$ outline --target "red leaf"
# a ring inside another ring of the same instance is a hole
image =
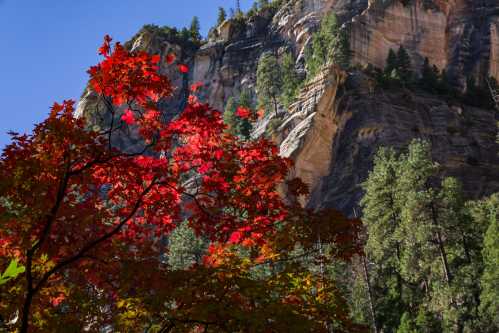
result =
[[[192,92],[196,92],[199,88],[203,86],[203,83],[201,82],[197,82],[193,84],[192,84],[190,89],[191,89]]]
[[[169,53],[168,55],[167,53],[166,60],[167,64],[171,64],[175,61],[176,57],[175,54],[171,53]]]
[[[220,149],[220,150],[215,151],[214,155],[217,160],[219,160],[223,157],[224,153],[223,150]]]
[[[180,72],[186,74],[184,73],[188,73],[189,71],[189,67],[187,65],[183,64],[178,64],[177,66]]]
[[[241,241],[242,235],[242,233],[238,231],[234,232],[230,235],[228,242],[232,244],[237,244]]]
[[[206,173],[212,166],[212,163],[211,162],[207,162],[207,163],[200,164],[202,165],[198,168],[198,172],[202,174]]]
[[[122,120],[129,125],[135,123],[135,118],[133,112],[131,110],[127,109],[121,117]]]
[[[153,55],[151,58],[151,62],[154,63],[159,63],[160,59],[160,56],[158,55]]]
[[[251,111],[247,108],[239,106],[236,111],[236,115],[241,118],[249,118],[251,115]]]
[[[59,293],[59,296],[51,298],[51,304],[55,307],[59,305],[65,298],[65,295],[61,293],[60,295]]]

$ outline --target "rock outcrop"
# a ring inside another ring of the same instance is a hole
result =
[[[402,45],[408,50],[416,67],[422,65],[424,58],[428,57],[430,61],[442,70],[446,69],[454,78],[459,85],[464,86],[467,77],[471,75],[481,79],[491,76],[498,78],[498,65],[499,58],[497,32],[499,28],[499,2],[495,0],[451,0],[447,1],[433,0],[371,0],[368,7],[362,14],[355,17],[349,25],[354,61],[363,64],[369,63],[381,68],[384,66],[386,57],[390,48],[395,49]]]
[[[380,146],[393,147],[398,150],[404,149],[413,138],[427,139],[432,145],[433,158],[441,165],[441,175],[457,177],[462,183],[465,193],[470,197],[479,197],[499,191],[499,146],[496,142],[496,125],[497,111],[490,109],[481,109],[447,101],[436,96],[404,89],[387,91],[376,87],[375,82],[360,72],[351,73],[346,84],[342,84],[345,74],[335,69],[322,74],[304,90],[310,93],[304,93],[280,128],[281,133],[286,133],[281,144],[281,154],[293,158],[296,162],[295,173],[311,186],[312,190],[308,205],[316,208],[335,207],[350,215],[364,193],[359,185],[367,178],[376,151]]]
[[[182,110],[188,94],[189,84],[202,82],[200,98],[221,111],[230,95],[237,98],[244,87],[255,93],[257,63],[263,52],[274,52],[277,56],[290,49],[297,58],[297,68],[303,71],[303,52],[325,13],[335,11],[350,34],[353,64],[383,66],[389,49],[402,45],[408,50],[416,70],[427,56],[432,63],[452,74],[457,84],[463,87],[469,74],[481,78],[492,76],[499,78],[499,2],[494,0],[294,0],[286,2],[278,9],[266,9],[249,18],[228,20],[212,31],[207,42],[199,47],[180,43],[157,28],[144,28],[127,44],[129,48],[145,50],[163,56],[173,51],[181,61],[189,65],[191,71],[188,76],[179,75],[175,68],[162,62],[160,71],[170,77],[174,86],[178,87],[172,99],[163,106],[165,122]],[[312,189],[308,204],[313,207],[337,207],[348,213],[357,205],[362,193],[359,184],[366,179],[376,149],[380,146],[404,147],[413,137],[427,138],[433,145],[435,158],[442,166],[442,174],[459,177],[469,197],[476,197],[499,190],[499,164],[496,137],[496,115],[493,110],[485,110],[449,102],[440,97],[406,90],[389,90],[377,89],[371,79],[357,72],[346,73],[332,66],[304,86],[297,101],[287,110],[281,109],[277,119],[266,118],[257,124],[254,136],[265,135],[270,123],[279,124],[272,135],[280,145],[282,155],[293,158],[296,162],[294,173],[304,179]],[[98,111],[99,103],[97,96],[87,90],[80,101],[78,112],[95,124],[106,118],[105,109]],[[132,135],[125,133],[115,140],[124,150],[139,144]]]

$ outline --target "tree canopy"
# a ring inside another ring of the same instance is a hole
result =
[[[31,135],[12,134],[12,143],[6,147],[0,159],[0,267],[4,267],[0,289],[0,324],[7,329],[24,333],[32,331],[78,331],[175,332],[293,331],[327,332],[330,326],[338,332],[352,332],[360,328],[350,320],[343,296],[336,287],[335,281],[303,268],[292,254],[298,242],[313,260],[349,261],[355,253],[360,253],[356,238],[360,221],[346,218],[334,210],[313,212],[283,198],[280,191],[284,185],[291,198],[307,194],[306,186],[298,179],[287,179],[292,162],[277,155],[277,147],[265,139],[243,140],[226,132],[221,113],[191,96],[185,109],[167,124],[162,121],[160,106],[173,90],[169,79],[158,71],[161,57],[140,51],[130,52],[107,36],[99,52],[105,59],[89,70],[91,89],[109,117],[101,130],[90,129],[84,118],[74,118],[74,102],[54,103],[48,118],[36,126]],[[141,138],[136,151],[124,151],[114,144],[118,136],[131,131]],[[324,242],[336,250],[325,256],[315,248],[318,229]],[[183,73],[189,70],[185,64],[175,63],[175,57],[168,55],[165,60]],[[263,265],[275,267],[269,274],[255,274],[255,269]],[[192,242],[197,251],[186,255],[183,241]],[[250,112],[243,108],[238,115],[249,118]]]

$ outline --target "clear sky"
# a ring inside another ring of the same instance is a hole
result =
[[[50,107],[54,101],[61,101],[65,99],[78,99],[87,81],[86,69],[98,62],[97,49],[100,45],[105,34],[109,34],[117,41],[125,41],[130,38],[145,24],[150,23],[180,27],[189,25],[194,14],[200,18],[202,34],[205,36],[208,30],[216,21],[218,7],[222,6],[228,9],[235,6],[235,0],[48,0],[0,0],[0,149],[10,141],[6,131],[29,132],[35,123],[42,121],[47,115]],[[241,0],[242,10],[248,9],[253,2],[252,0]]]

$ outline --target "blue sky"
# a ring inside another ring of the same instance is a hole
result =
[[[0,0],[0,110],[1,114],[0,129],[0,148],[10,141],[6,131],[29,132],[35,123],[42,121],[47,115],[50,107],[54,101],[61,101],[65,99],[78,99],[87,81],[86,69],[99,61],[97,50],[105,34],[110,34],[115,40],[125,41],[133,36],[144,24],[151,23],[181,27],[189,25],[194,14],[200,18],[203,36],[215,22],[219,5],[226,8],[235,7],[236,0],[49,0]],[[252,0],[241,0],[242,9],[248,9],[253,2]]]

